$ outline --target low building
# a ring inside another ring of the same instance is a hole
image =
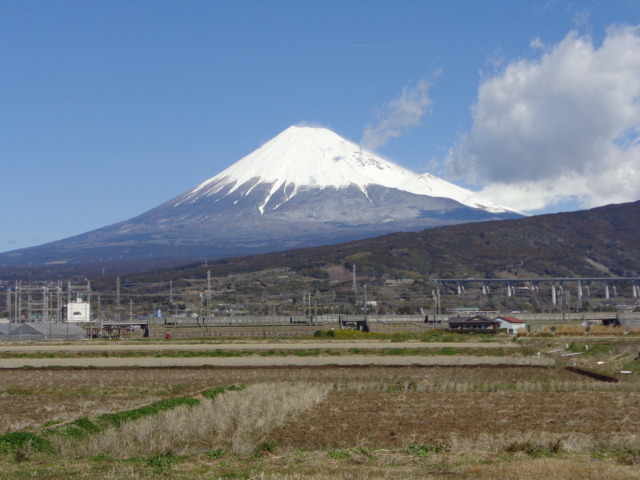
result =
[[[76,323],[91,322],[91,310],[90,303],[79,298],[75,301],[72,301],[67,304],[67,323]]]
[[[497,333],[500,323],[496,320],[484,315],[478,315],[470,317],[450,317],[448,321],[450,330],[456,330],[483,333]]]
[[[499,330],[505,330],[509,333],[517,333],[521,329],[526,329],[526,322],[515,317],[509,316],[499,316],[494,319],[500,323]]]
[[[83,339],[87,337],[86,333],[83,329],[76,325],[65,323],[24,323],[18,324],[11,328],[11,341],[34,341],[57,340],[62,340]]]

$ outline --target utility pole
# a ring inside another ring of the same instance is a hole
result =
[[[367,284],[363,285],[364,294],[363,298],[364,302],[364,306],[363,304],[365,314],[366,316],[368,308],[367,299]]]
[[[211,273],[209,269],[207,272],[207,284],[206,305],[206,313],[207,317],[209,315],[209,311],[211,299]]]
[[[354,264],[352,268],[352,289],[354,293],[357,292],[356,272],[356,265]]]

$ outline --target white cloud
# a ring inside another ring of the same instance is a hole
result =
[[[580,27],[584,26],[588,24],[590,19],[591,13],[588,9],[584,9],[574,11],[573,16],[573,21],[576,26]]]
[[[361,141],[362,147],[373,150],[386,144],[390,138],[398,137],[408,128],[418,125],[432,102],[429,96],[430,83],[425,79],[421,79],[414,87],[404,87],[400,96],[386,105],[375,114],[376,118],[375,124],[367,124]]]
[[[530,41],[530,47],[534,49],[537,49],[544,48],[545,45],[544,44],[540,37],[536,37]]]
[[[473,112],[474,123],[470,131],[462,136],[458,145],[450,151],[446,162],[448,175],[477,185],[484,184],[482,192],[487,198],[524,211],[548,207],[570,199],[577,199],[586,207],[640,199],[640,31],[638,27],[619,27],[608,30],[602,45],[596,47],[590,38],[573,32],[559,43],[546,49],[538,59],[514,61],[494,76],[482,82]]]

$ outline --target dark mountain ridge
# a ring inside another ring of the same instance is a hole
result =
[[[355,264],[360,275],[393,278],[437,278],[454,277],[458,278],[543,277],[635,277],[640,275],[640,201],[631,203],[610,205],[582,211],[542,215],[512,220],[491,221],[434,228],[417,232],[390,234],[368,239],[327,246],[232,258],[210,262],[205,266],[201,263],[161,271],[137,274],[131,278],[170,278],[206,275],[207,270],[216,275],[257,271],[275,268],[289,268],[295,270],[322,270],[337,264],[349,268]]]

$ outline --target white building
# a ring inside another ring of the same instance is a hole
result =
[[[74,323],[91,322],[91,310],[89,302],[84,301],[79,298],[75,301],[69,302],[67,305],[67,322]]]
[[[509,316],[500,316],[495,318],[496,321],[500,322],[498,329],[501,330],[507,330],[508,333],[517,333],[521,329],[526,328],[526,323],[522,320]]]

